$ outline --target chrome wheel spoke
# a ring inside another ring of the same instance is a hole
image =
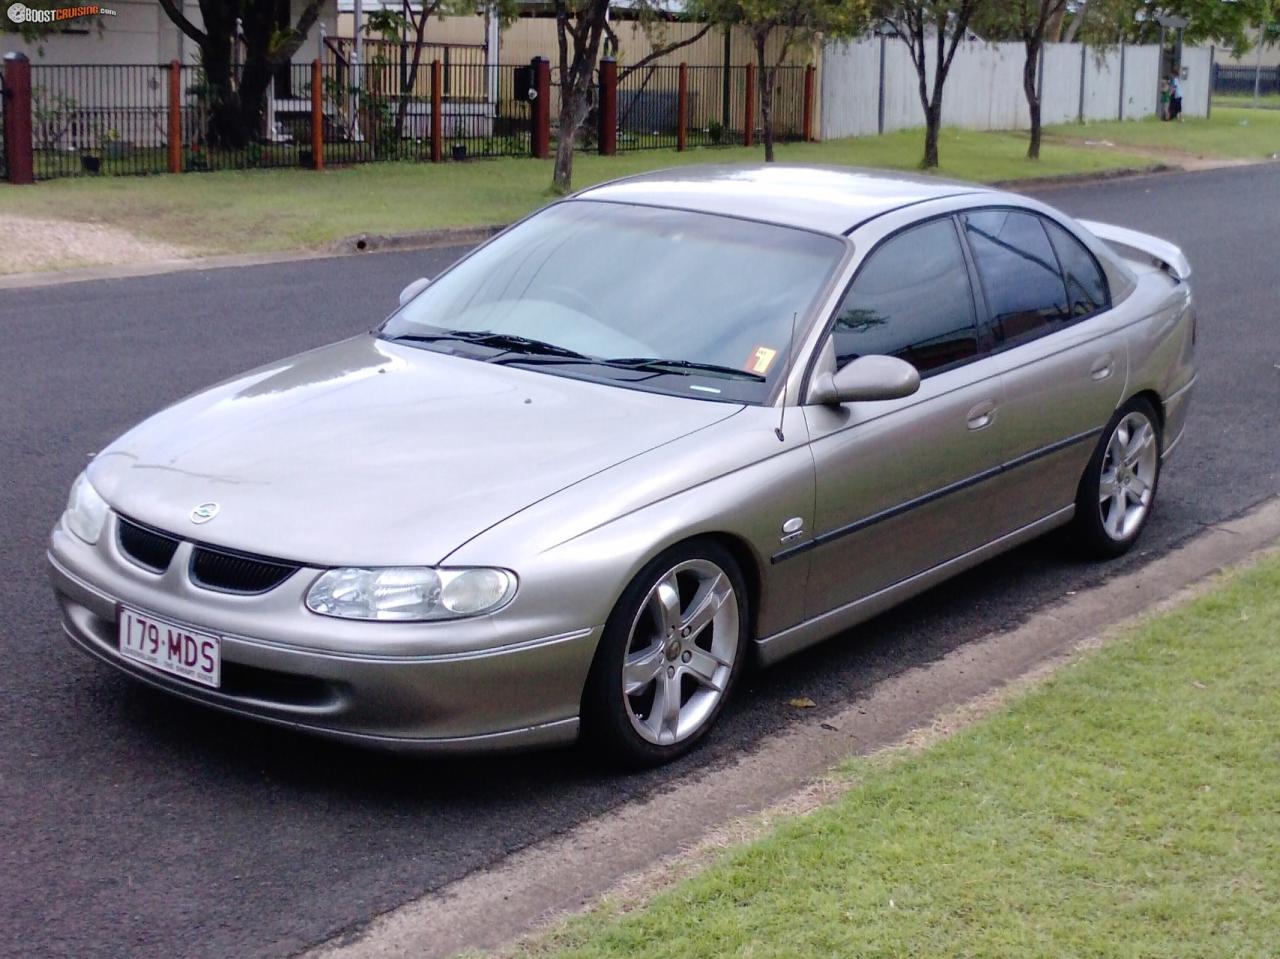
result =
[[[1148,502],[1150,489],[1149,485],[1143,478],[1135,473],[1130,480],[1127,491],[1134,502],[1144,505]]]
[[[661,672],[665,663],[664,646],[660,640],[649,647],[638,652],[629,654],[625,661],[623,671],[623,689],[626,696],[633,696],[645,690]]]
[[[722,691],[723,687],[722,682],[717,681],[717,673],[720,668],[732,665],[720,659],[713,651],[709,652],[700,648],[695,647],[687,651],[690,656],[689,660],[685,666],[687,672],[702,685],[718,692]]]
[[[659,743],[674,743],[678,733],[681,701],[679,678],[662,674],[656,684],[654,698],[643,726],[651,733],[652,741]]]
[[[682,619],[681,636],[691,642],[712,622],[731,591],[727,578],[721,573],[701,588],[690,609]]]
[[[1155,441],[1154,431],[1147,423],[1142,428],[1134,433],[1132,438],[1125,447],[1123,458],[1125,465],[1131,468],[1135,467],[1148,449],[1152,447]]]
[[[654,587],[652,600],[660,630],[659,642],[664,641],[666,637],[680,627],[682,617],[681,616],[679,588],[674,575],[669,574]]]
[[[1120,539],[1123,535],[1124,522],[1127,509],[1127,499],[1123,490],[1117,489],[1111,500],[1105,523],[1108,532],[1114,539]]]
[[[1118,483],[1116,472],[1113,470],[1109,472],[1104,472],[1099,483],[1099,502],[1105,505],[1108,501],[1114,497],[1118,488]]]

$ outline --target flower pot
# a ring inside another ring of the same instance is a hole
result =
[[[96,175],[101,172],[101,157],[88,154],[82,154],[81,159],[82,170],[87,173]]]
[[[453,145],[451,151],[452,159],[456,161],[466,160],[467,154],[467,148],[465,144],[459,143]]]

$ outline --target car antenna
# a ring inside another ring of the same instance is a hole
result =
[[[784,371],[782,404],[778,426],[774,430],[780,442],[786,442],[783,430],[785,419],[785,412],[787,404],[789,380],[793,360],[794,348],[794,337],[797,318],[797,313],[793,312],[788,352]]]

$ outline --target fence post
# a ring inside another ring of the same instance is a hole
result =
[[[806,66],[804,81],[803,122],[802,138],[804,143],[814,141],[813,128],[815,82],[815,67],[811,64]]]
[[[1212,98],[1216,82],[1217,63],[1215,62],[1216,58],[1216,45],[1211,45],[1210,50],[1210,59],[1208,81],[1208,88],[1206,96],[1206,108],[1205,119],[1211,118],[1212,102]],[[1280,78],[1280,71],[1278,71],[1278,78]]]
[[[431,109],[430,132],[430,154],[432,163],[440,163],[443,159],[443,73],[442,62],[438,59],[433,59],[431,69]]]
[[[321,59],[314,58],[311,67],[311,141],[313,160],[313,169],[319,171],[324,169],[324,151],[323,76]]]
[[[1119,72],[1119,93],[1118,114],[1117,119],[1122,121],[1124,118],[1124,94],[1126,65],[1125,50],[1125,44],[1121,42],[1119,51],[1120,55]]]
[[[12,52],[4,56],[3,120],[8,179],[15,184],[30,184],[34,182],[32,114],[31,66],[27,57],[21,52]]]
[[[678,73],[677,129],[677,150],[683,152],[687,146],[688,108],[688,66],[686,62],[680,62]]]
[[[746,79],[743,142],[746,147],[752,146],[754,142],[755,88],[755,63],[747,63],[745,70]]]
[[[617,61],[611,58],[606,58],[601,61],[599,73],[598,150],[600,155],[611,156],[617,153],[617,94],[618,74]]]
[[[181,65],[177,59],[172,59],[169,65],[168,102],[168,131],[167,135],[168,167],[170,173],[182,173],[182,167],[181,77]]]
[[[550,157],[550,95],[551,81],[550,61],[542,57],[536,57],[532,62],[534,73],[534,88],[535,96],[532,106],[532,121],[531,150],[533,158],[546,159]]]
[[[1085,122],[1085,101],[1086,79],[1086,64],[1087,44],[1081,43],[1080,81],[1079,94],[1078,122],[1082,124]]]
[[[878,101],[878,134],[883,134],[885,130],[885,85],[887,36],[880,34],[879,60]]]

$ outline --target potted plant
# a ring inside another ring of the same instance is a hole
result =
[[[96,150],[86,148],[81,151],[81,167],[83,172],[95,175],[100,173],[102,158],[100,153]]]
[[[451,151],[452,159],[456,161],[461,161],[466,159],[467,155],[467,145],[463,142],[455,142],[452,146]]]

